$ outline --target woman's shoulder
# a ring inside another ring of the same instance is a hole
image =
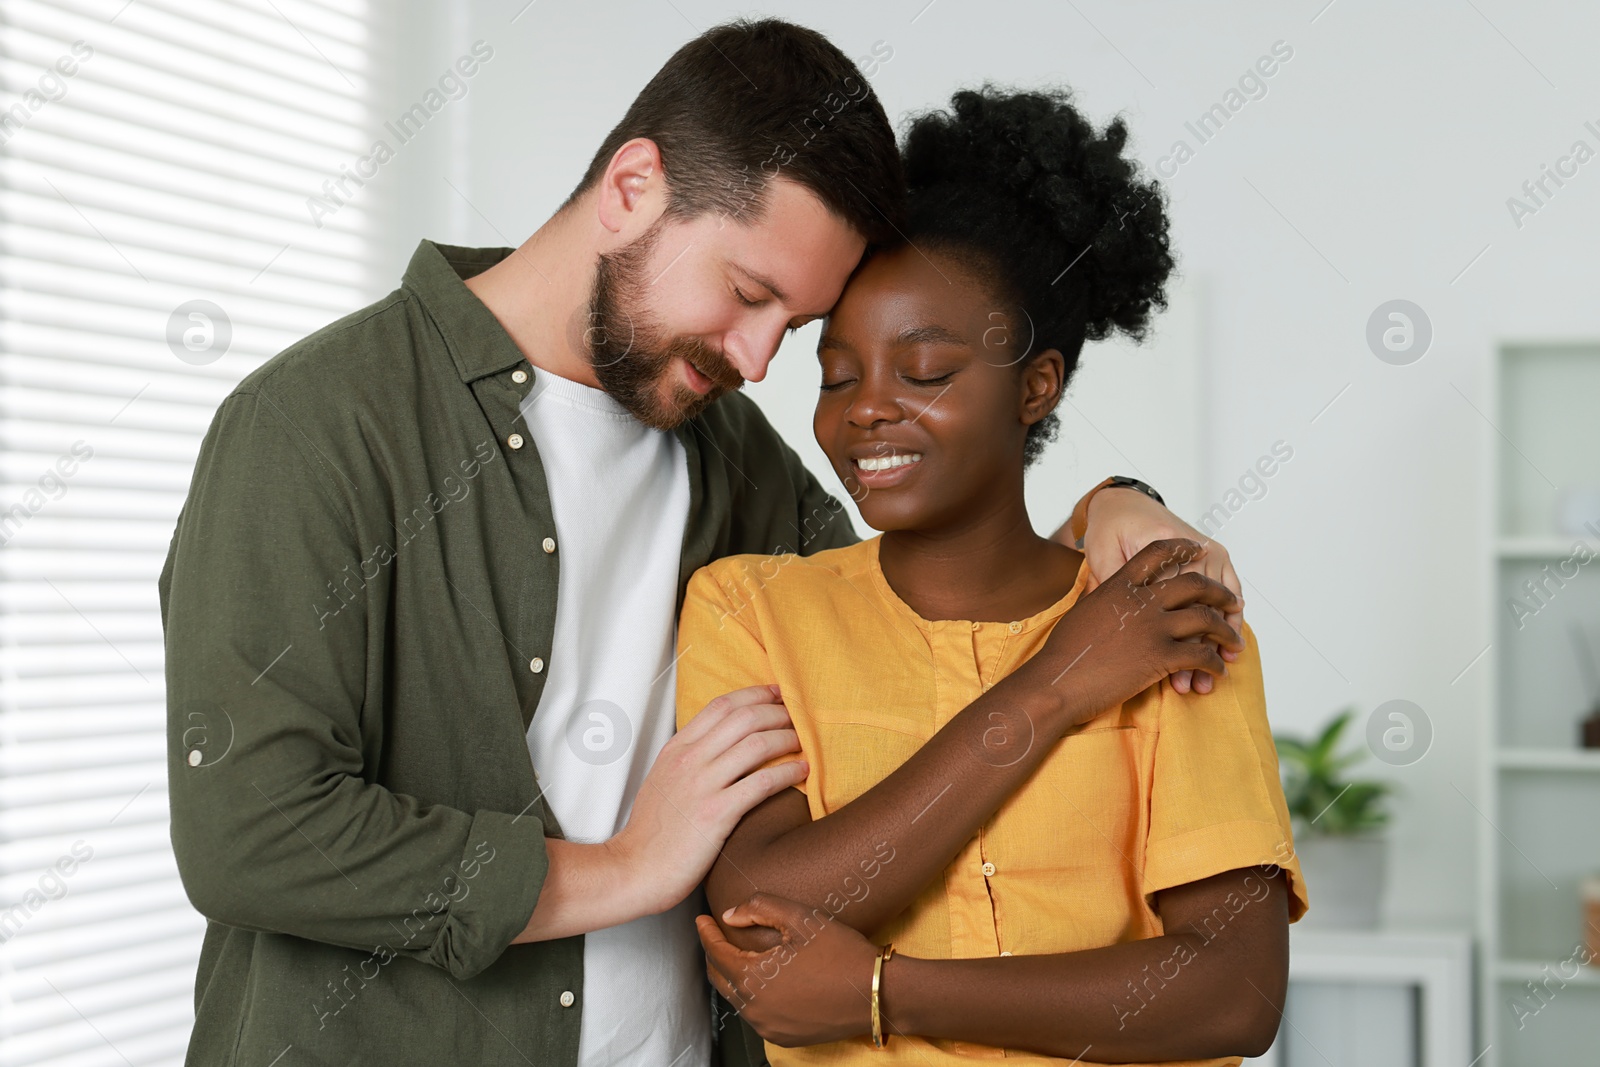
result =
[[[716,583],[726,595],[753,598],[758,595],[768,598],[824,595],[832,587],[852,584],[865,574],[874,548],[875,538],[862,542],[803,555],[792,553],[772,554],[746,553],[723,556],[707,564],[696,573],[694,581]]]

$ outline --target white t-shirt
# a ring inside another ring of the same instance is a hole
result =
[[[685,452],[674,434],[642,425],[606,392],[536,369],[536,386],[522,404],[523,415],[547,476],[556,529],[559,577],[554,637],[545,668],[549,675],[526,738],[543,793],[568,840],[583,842],[605,841],[623,827],[645,775],[674,730],[676,597],[680,559],[690,497]],[[579,1067],[619,1064],[704,1064],[710,1060],[711,1032],[701,951],[693,922],[697,894],[667,913],[586,934]]]

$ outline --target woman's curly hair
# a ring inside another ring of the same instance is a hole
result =
[[[1011,92],[989,85],[955,92],[949,107],[915,116],[903,140],[909,210],[908,241],[917,247],[934,248],[962,262],[991,285],[995,297],[1031,325],[1032,338],[1018,365],[1053,347],[1065,357],[1064,387],[1075,371],[1084,340],[1103,340],[1116,330],[1142,341],[1153,308],[1166,308],[1165,283],[1173,268],[1164,193],[1153,179],[1143,179],[1136,162],[1123,156],[1128,130],[1119,117],[1099,133],[1070,102],[1070,90],[1050,88]],[[1030,427],[1023,456],[1031,465],[1059,430],[1055,413]]]

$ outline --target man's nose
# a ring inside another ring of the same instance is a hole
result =
[[[781,323],[774,327],[757,327],[729,335],[724,345],[724,350],[730,361],[748,382],[757,382],[763,380],[771,362],[775,357],[784,335],[785,325]]]

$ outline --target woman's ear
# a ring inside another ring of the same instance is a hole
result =
[[[1025,364],[1022,372],[1020,417],[1025,426],[1030,426],[1044,419],[1054,411],[1062,398],[1065,374],[1065,362],[1060,350],[1052,348],[1040,353]]]

